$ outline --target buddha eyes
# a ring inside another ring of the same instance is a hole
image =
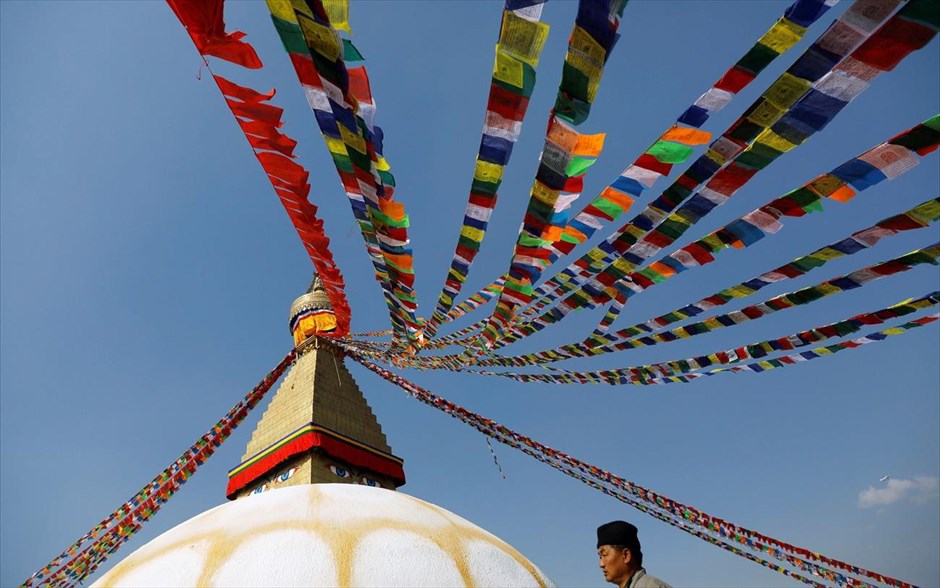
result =
[[[332,473],[341,478],[348,479],[354,478],[353,472],[339,465],[330,465],[329,468]],[[378,481],[372,478],[366,476],[362,476],[353,482],[371,487],[382,487]]]
[[[279,482],[283,482],[290,478],[297,470],[298,468],[294,467],[284,472],[277,476],[276,481]]]
[[[264,484],[254,489],[250,494],[252,495],[259,494],[267,490],[268,486],[267,484]]]
[[[341,478],[347,478],[351,477],[350,472],[344,468],[334,465],[330,465],[329,467],[332,472],[336,475]]]

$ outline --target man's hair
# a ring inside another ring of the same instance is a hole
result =
[[[636,562],[638,568],[642,567],[642,563],[643,555],[638,545],[636,549],[632,549],[628,546],[624,545],[611,545],[612,548],[620,550],[630,550]]]

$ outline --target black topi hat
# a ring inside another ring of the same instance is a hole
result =
[[[638,529],[633,525],[624,521],[613,521],[597,527],[597,547],[599,548],[603,545],[621,545],[626,547],[638,555],[640,551],[640,543],[638,537]]]

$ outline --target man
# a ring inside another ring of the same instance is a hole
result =
[[[646,573],[642,565],[643,556],[638,538],[638,532],[635,526],[624,521],[614,521],[597,527],[597,545],[600,568],[604,571],[605,580],[616,585],[620,588],[671,588],[671,586],[659,579]]]

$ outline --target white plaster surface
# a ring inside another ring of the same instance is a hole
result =
[[[177,526],[138,549],[97,581],[92,587],[121,586],[547,586],[553,585],[535,566],[502,540],[451,512],[399,492],[350,484],[317,484],[273,490],[218,506]]]

